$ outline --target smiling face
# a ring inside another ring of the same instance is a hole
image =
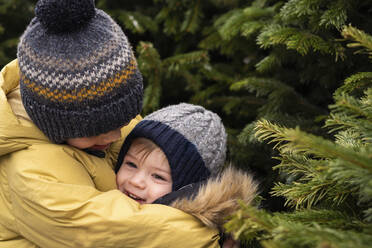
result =
[[[107,149],[110,145],[112,143],[116,141],[121,138],[121,129],[119,128],[114,130],[113,130],[103,134],[96,136],[87,137],[75,138],[71,138],[66,140],[67,144],[68,144],[75,147],[79,149],[87,149],[87,148],[95,150],[103,150]]]
[[[138,138],[133,141],[130,147],[117,174],[116,180],[118,189],[131,198],[142,204],[154,202],[157,199],[172,191],[172,180],[170,167],[167,158],[160,148],[148,139]]]

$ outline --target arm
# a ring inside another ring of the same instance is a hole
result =
[[[53,146],[52,150],[43,150],[43,154],[27,150],[21,151],[10,161],[7,170],[9,181],[10,194],[16,225],[20,234],[41,247],[191,247],[218,247],[217,234],[215,230],[206,227],[193,217],[178,210],[166,206],[156,205],[140,205],[128,198],[117,190],[101,192],[96,189],[92,180],[84,167],[74,158],[65,154],[62,149],[57,146]],[[35,153],[40,155],[35,158]]]

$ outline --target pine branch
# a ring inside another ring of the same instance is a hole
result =
[[[221,19],[217,20],[215,26],[218,27],[218,31],[223,39],[228,41],[240,34],[246,37],[248,37],[255,32],[257,32],[267,22],[265,21],[274,15],[274,8],[267,8],[249,7],[244,9],[235,10],[227,15],[221,17]]]
[[[277,80],[270,78],[266,78],[250,77],[234,83],[230,86],[230,90],[237,91],[244,89],[248,90],[250,92],[256,92],[256,96],[258,97],[265,96],[277,89],[284,88],[288,91],[294,90],[287,85]]]
[[[319,3],[322,1],[316,0],[288,0],[283,6],[280,11],[280,17],[284,20],[289,20],[294,18],[298,18],[304,16],[308,16],[313,15],[319,11]]]
[[[346,0],[339,0],[333,2],[329,5],[329,9],[325,11],[322,15],[320,19],[319,25],[324,26],[327,28],[336,27],[339,31],[345,25],[347,18],[347,11],[349,8],[350,3]]]
[[[372,80],[372,72],[359,72],[351,76],[346,79],[345,80],[345,84],[348,84],[355,83],[362,80],[368,80],[370,83]]]
[[[250,21],[242,24],[240,32],[243,37],[249,38],[253,36],[261,30],[266,24],[266,22],[262,21]]]
[[[238,10],[233,12],[235,13],[229,18],[226,21],[218,30],[219,33],[223,40],[230,40],[238,34],[239,34],[241,28],[244,22],[246,21],[245,16],[243,10]]]
[[[200,48],[208,50],[215,50],[221,48],[225,42],[222,38],[220,34],[217,32],[213,32],[207,36],[202,40],[200,41],[199,46]]]
[[[294,101],[297,107],[301,106],[302,111],[308,111],[312,113],[320,114],[324,114],[325,111],[310,103],[303,97],[295,91],[295,89],[284,83],[279,81],[272,78],[266,78],[250,77],[234,83],[229,88],[234,91],[238,91],[242,89],[246,89],[250,92],[256,92],[256,97],[268,96],[268,100],[259,110],[261,118],[263,115],[278,112],[286,112],[281,108],[285,108],[287,101],[291,101],[292,106]]]
[[[211,106],[218,106],[222,108],[223,112],[229,115],[237,115],[242,118],[250,117],[255,115],[255,110],[257,107],[262,105],[264,101],[256,98],[252,96],[220,96],[215,93],[209,97],[204,99],[204,102],[199,102],[199,104],[207,104]],[[224,87],[220,84],[219,88],[220,92]],[[250,106],[250,108],[246,108],[246,106]],[[210,88],[208,86],[207,90]]]
[[[285,45],[287,49],[291,49],[295,50],[302,55],[305,55],[309,53],[309,51],[319,52],[323,54],[338,54],[339,52],[333,44],[325,40],[319,36],[312,33],[308,31],[295,28],[282,26],[278,24],[272,24],[265,27],[257,38],[257,44],[262,48],[266,49],[273,46],[278,45]]]
[[[332,113],[329,118],[326,122],[326,127],[331,127],[331,132],[348,129],[354,132],[356,136],[358,134],[361,141],[363,141],[365,145],[372,144],[372,110],[371,106],[372,98],[372,88],[369,88],[366,92],[366,96],[358,100],[352,97],[342,93],[337,95],[337,92],[334,96],[336,103],[330,106]]]
[[[159,101],[161,96],[161,86],[160,86],[156,83],[155,83],[147,86],[144,91],[143,106],[143,112],[146,114],[158,109],[160,104],[159,105]]]
[[[174,75],[175,76],[182,78],[187,84],[187,86],[185,88],[185,90],[189,90],[193,92],[196,92],[200,91],[203,85],[202,78],[200,75],[200,74],[193,73],[188,70],[182,70],[178,71],[173,71],[166,73],[166,78],[172,80]]]
[[[268,143],[276,143],[275,147],[283,153],[289,152],[293,153],[312,154],[319,157],[332,158],[337,158],[341,159],[351,166],[356,166],[364,169],[371,173],[372,171],[372,158],[368,157],[367,155],[356,152],[319,137],[301,132],[298,128],[294,129],[288,129],[272,124],[265,120],[257,121],[256,134],[259,140],[268,140]]]
[[[215,66],[209,63],[205,63],[202,67],[199,68],[203,76],[212,81],[221,83],[225,83],[228,85],[232,83],[234,79],[230,77],[230,75],[221,70]]]
[[[360,133],[351,129],[346,129],[348,130],[339,131],[336,135],[335,133],[336,143],[341,145],[343,145],[341,146],[352,148],[356,150],[359,150],[361,147],[366,146],[366,142],[367,141],[363,140],[363,135]]]
[[[325,203],[329,206],[335,206],[339,207],[348,197],[354,195],[358,193],[358,187],[351,190],[347,187],[350,185],[338,185],[330,178],[325,178],[320,175],[316,175],[310,180],[305,183],[301,183],[295,182],[292,184],[277,183],[273,188],[271,194],[275,196],[282,196],[286,198],[285,204],[288,206],[295,207],[296,210],[304,208],[308,209],[317,205],[321,202]]]
[[[352,93],[353,91],[365,89],[372,86],[372,72],[359,72],[345,79],[344,83],[341,87],[337,89],[335,93],[336,95],[340,95],[343,93]]]
[[[253,207],[241,204],[241,209],[236,212],[231,220],[224,226],[227,232],[233,234],[234,239],[239,240],[251,240],[257,237],[263,236],[265,238],[270,238],[270,231],[274,229],[274,225],[273,220],[271,215],[263,211],[260,211]],[[262,235],[263,231],[265,233]]]
[[[330,228],[337,228],[335,229],[341,228],[344,230],[350,230],[355,229],[361,231],[368,228],[368,224],[358,219],[358,217],[350,214],[346,212],[343,212],[339,210],[321,209],[308,209],[306,210],[300,210],[289,213],[278,213],[277,215],[282,217],[289,221],[296,221],[306,224],[310,225],[315,222],[319,225]]]
[[[158,23],[163,22],[163,32],[168,35],[176,35],[180,32],[179,31],[182,21],[179,16],[183,16],[184,12],[184,10],[180,7],[182,7],[180,1],[167,1],[164,6],[158,13],[155,19]]]
[[[280,222],[275,230],[273,230],[280,239],[274,239],[267,241],[263,241],[262,243],[265,248],[272,247],[285,247],[289,248],[308,247],[328,247],[349,248],[353,247],[364,248],[369,248],[372,241],[371,235],[368,233],[361,233],[353,231],[343,231],[319,226],[316,224],[309,226],[304,225],[299,222]]]
[[[145,114],[155,110],[159,108],[159,104],[161,95],[161,91],[162,87],[161,83],[163,75],[162,60],[161,62],[160,55],[154,47],[152,43],[140,42],[137,47],[137,51],[139,55],[138,60],[138,66],[144,77],[148,78],[148,85],[144,91],[143,110]]]
[[[323,160],[319,159],[318,160],[312,159],[307,156],[295,154],[287,154],[283,153],[278,157],[274,157],[278,160],[282,162],[272,169],[278,169],[292,176],[297,179],[296,181],[302,182],[300,181],[306,182],[310,180],[316,176],[319,172],[324,170],[324,164],[327,163]]]
[[[221,91],[221,85],[217,84],[215,84],[201,91],[195,93],[195,94],[191,99],[191,101],[198,104],[202,104],[206,102],[210,102],[213,97],[211,96],[216,95]]]
[[[321,133],[321,127],[313,127],[314,121],[313,119],[307,119],[301,116],[293,116],[286,113],[280,112],[272,112],[270,113],[266,113],[262,118],[275,123],[279,125],[290,127],[295,127],[295,125],[298,125],[309,132],[316,133]],[[257,122],[255,120],[254,122],[248,123],[238,135],[238,139],[240,143],[246,145],[251,144],[258,143],[258,141],[254,131]],[[264,102],[259,105],[262,105],[266,102]],[[253,104],[251,101],[249,104]],[[279,158],[274,158],[277,159]],[[272,167],[275,168],[277,167]]]
[[[141,34],[147,31],[149,31],[155,33],[157,32],[158,28],[157,24],[149,17],[138,12],[133,12],[121,10],[117,10],[110,12],[114,16],[128,29],[132,31],[134,33],[139,33]]]
[[[371,125],[372,123],[372,112],[367,110],[369,110],[369,108],[364,108],[364,103],[363,105],[362,100],[358,100],[353,97],[349,96],[345,94],[340,94],[342,95],[334,95],[334,100],[335,98],[336,103],[332,105],[330,105],[330,109],[331,109],[333,113],[339,113],[341,112],[352,117],[353,118],[362,118],[369,122]]]
[[[255,122],[253,122],[251,123],[246,125],[239,135],[238,138],[239,142],[243,144],[246,144],[257,141],[256,140],[254,134]]]
[[[317,0],[292,0],[286,2],[280,11],[280,16],[282,20],[288,23],[296,21],[303,19],[304,20],[311,18],[316,18],[316,22],[313,24],[329,28],[334,28],[341,29],[345,23],[347,19],[347,11],[350,7],[350,3],[346,0],[341,0],[333,1],[329,4],[327,1]],[[313,27],[315,31],[318,27]]]
[[[359,50],[355,53],[365,53],[369,54],[369,58],[371,58],[372,60],[372,37],[364,32],[355,28],[350,25],[348,26],[344,26],[343,31],[342,29],[342,34],[345,39],[348,39],[354,41],[353,43],[350,43],[346,46],[353,48],[357,48],[361,47],[362,49]]]
[[[235,238],[249,241],[257,237],[264,247],[288,247],[292,248],[303,247],[357,247],[368,248],[372,239],[370,227],[354,218],[347,217],[344,213],[335,211],[324,210],[316,211],[297,211],[293,213],[281,213],[269,214],[262,210],[258,210],[252,207],[246,206],[242,206],[241,210],[237,212],[225,226],[226,230],[232,233]]]
[[[271,54],[262,59],[262,60],[255,65],[258,72],[263,73],[270,71],[272,68],[276,68],[281,66],[281,62],[280,58],[273,53],[271,53]]]
[[[349,130],[355,133],[360,133],[360,140],[364,142],[366,144],[371,144],[372,142],[372,131],[371,127],[370,122],[363,119],[351,118],[346,114],[344,113],[331,113],[329,118],[326,122],[325,127],[330,127],[330,128],[329,132],[332,133],[337,132],[343,130]]]
[[[186,69],[193,67],[198,66],[201,64],[207,63],[209,62],[209,58],[207,52],[203,51],[195,51],[189,53],[181,54],[170,57],[167,58],[163,60],[162,65],[163,67],[167,68],[170,72],[175,71]]]
[[[347,201],[348,198],[358,198],[360,204],[367,204],[364,210],[366,221],[372,218],[369,206],[372,201],[372,186],[369,182],[372,175],[372,147],[363,145],[358,150],[353,146],[345,146],[325,140],[322,138],[303,133],[297,129],[289,129],[280,127],[264,120],[257,123],[256,134],[260,140],[269,140],[269,143],[274,142],[281,155],[277,159],[281,160],[281,164],[275,167],[275,169],[280,169],[295,177],[295,182],[286,184],[277,183],[272,192],[273,196],[284,196],[286,199],[286,204],[298,208],[306,207],[310,208],[320,203],[339,206]],[[310,159],[309,156],[315,155],[319,159]]]
[[[186,12],[185,16],[184,21],[181,26],[181,31],[187,32],[190,33],[195,33],[198,29],[200,26],[200,20],[203,15],[202,14],[200,0],[196,0],[192,8],[187,11]]]
[[[286,199],[286,205],[294,207],[298,209],[304,208],[309,209],[321,203],[327,206],[338,206],[338,208],[342,210],[341,206],[348,198],[352,198],[360,192],[360,188],[356,186],[354,178],[360,175],[360,170],[356,170],[345,167],[343,164],[335,163],[331,167],[332,161],[325,159],[311,159],[305,156],[292,155],[283,153],[277,159],[281,160],[281,164],[275,167],[275,169],[280,169],[291,175],[292,180],[287,180],[286,184],[282,183],[278,183],[273,187],[272,194],[275,196],[284,196]],[[339,166],[346,170],[344,171],[338,171]],[[345,183],[346,178],[349,182]]]

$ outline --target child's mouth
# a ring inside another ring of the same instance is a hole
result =
[[[125,194],[129,197],[138,202],[141,204],[145,203],[145,199],[143,199],[129,192],[125,191]]]

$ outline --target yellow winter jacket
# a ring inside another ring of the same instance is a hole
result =
[[[71,146],[52,144],[44,135],[29,119],[21,103],[19,95],[19,71],[17,61],[15,60],[1,70],[0,79],[0,247],[24,248],[35,247],[57,248],[68,247],[116,247],[218,247],[218,231],[214,228],[208,227],[193,216],[177,209],[161,205],[141,205],[116,190],[115,175],[112,169],[121,143],[114,144],[104,158],[95,157]],[[141,118],[137,116],[122,132],[124,137]]]

